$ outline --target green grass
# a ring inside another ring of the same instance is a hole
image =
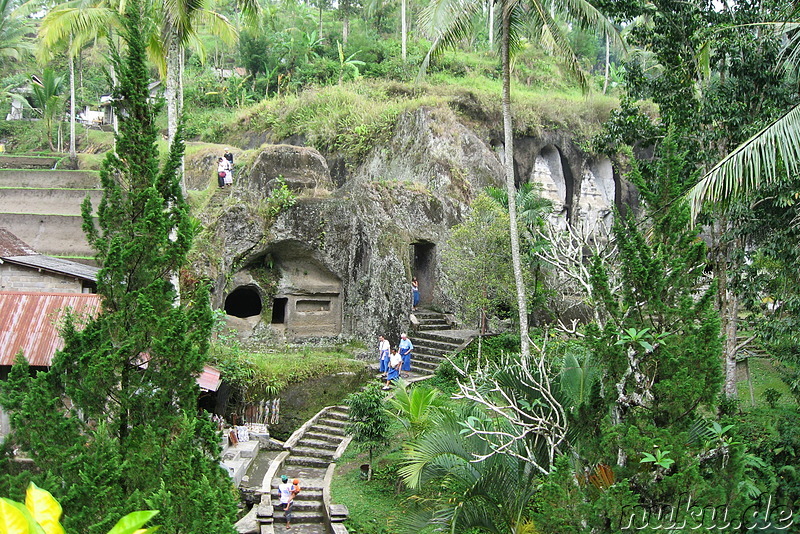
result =
[[[458,77],[439,75],[432,83],[410,84],[372,80],[308,90],[299,94],[271,98],[240,112],[234,121],[224,126],[233,143],[244,144],[250,132],[269,132],[268,142],[277,142],[295,135],[302,136],[308,145],[324,152],[340,152],[351,163],[358,163],[374,147],[387,142],[401,113],[425,107],[438,108],[446,112],[460,114],[463,119],[482,122],[484,128],[496,128],[502,124],[500,101],[501,82],[484,77]],[[543,128],[568,130],[580,140],[590,138],[618,104],[617,98],[600,95],[585,96],[574,90],[557,92],[517,85],[512,92],[515,130],[522,135],[538,134]]]
[[[213,362],[234,380],[242,380],[241,386],[249,390],[260,391],[267,387],[281,390],[295,383],[339,372],[357,372],[364,369],[365,362],[352,359],[353,352],[357,347],[350,345],[333,346],[328,348],[300,349],[286,348],[271,350],[267,352],[249,352],[239,347],[238,343],[227,336],[223,336],[212,343],[210,353]]]
[[[777,404],[786,406],[794,404],[794,399],[791,394],[788,387],[781,378],[781,371],[778,364],[770,358],[750,358],[749,363],[751,377],[753,384],[753,388],[756,407],[763,407],[768,405],[762,395],[768,389],[773,389],[782,394]],[[746,380],[741,380],[737,385],[739,398],[743,409],[747,409],[751,407],[749,387]]]
[[[401,460],[400,452],[395,448],[376,456],[373,466],[373,479],[368,482],[362,479],[360,465],[368,463],[368,455],[366,451],[358,451],[356,444],[351,444],[338,463],[331,487],[333,504],[345,504],[350,512],[346,524],[348,531],[352,534],[394,534],[400,531],[396,526],[397,520],[408,512],[411,503],[409,499],[413,494],[401,485],[396,474],[396,468]],[[393,440],[395,444],[400,440]]]

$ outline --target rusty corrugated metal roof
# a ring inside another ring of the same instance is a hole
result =
[[[0,365],[12,365],[16,355],[21,349],[32,366],[49,366],[55,352],[63,347],[63,340],[59,333],[59,325],[68,307],[78,314],[96,315],[100,308],[100,296],[96,294],[68,293],[0,292]]]
[[[5,228],[0,227],[0,257],[11,256],[20,256],[36,254],[38,253],[31,247],[25,243]]]
[[[48,367],[56,351],[64,347],[59,331],[60,322],[68,308],[81,315],[93,316],[99,312],[101,301],[100,294],[64,293],[6,292],[0,291],[0,365],[12,365],[16,355],[21,349],[31,366]],[[221,383],[220,371],[206,364],[203,371],[196,379],[199,386],[202,390],[216,391]]]

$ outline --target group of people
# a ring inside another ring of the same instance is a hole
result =
[[[287,475],[281,475],[281,483],[278,488],[280,500],[280,506],[284,513],[286,524],[286,529],[291,529],[291,514],[295,497],[301,492],[300,480],[295,478],[290,483]]]
[[[223,156],[218,159],[218,169],[217,167],[218,184],[220,188],[232,185],[233,181],[233,155],[228,147],[226,148]]]
[[[387,390],[391,389],[393,383],[401,377],[408,378],[408,374],[411,370],[411,361],[413,345],[406,333],[402,333],[400,342],[397,348],[392,348],[388,340],[382,335],[379,336],[379,369],[381,376],[386,382],[382,389]]]

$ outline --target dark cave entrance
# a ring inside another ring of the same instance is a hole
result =
[[[288,298],[275,298],[273,301],[271,324],[284,324],[286,320],[286,309],[288,301]]]
[[[241,318],[246,318],[260,315],[262,311],[262,302],[258,290],[253,286],[240,286],[227,296],[224,307],[226,314]]]
[[[420,304],[431,304],[433,292],[436,283],[435,272],[435,256],[436,249],[435,244],[428,242],[420,242],[418,243],[413,243],[411,248],[412,258],[412,276],[416,277],[419,284],[420,298]]]

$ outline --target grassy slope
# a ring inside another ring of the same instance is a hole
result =
[[[292,136],[302,136],[307,144],[325,152],[341,152],[352,162],[357,162],[372,148],[388,140],[399,114],[423,107],[449,107],[458,111],[463,119],[480,127],[496,130],[502,126],[500,108],[500,82],[482,77],[458,78],[439,76],[439,83],[410,84],[370,80],[308,90],[299,94],[270,98],[239,113],[233,122],[221,126],[219,133],[211,135],[209,140],[244,145],[254,132],[267,132],[268,142],[278,142]],[[532,135],[547,129],[571,130],[579,141],[587,139],[595,133],[617,103],[616,98],[593,94],[585,96],[575,91],[545,91],[524,86],[515,86],[512,97],[515,129],[519,135]]]

